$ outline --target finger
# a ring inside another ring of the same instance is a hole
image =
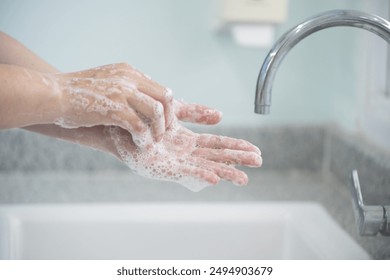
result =
[[[162,104],[164,109],[165,124],[167,129],[173,122],[174,118],[173,95],[171,90],[162,86],[156,82],[152,80],[147,78],[143,75],[138,82],[137,86],[138,90],[148,95]]]
[[[192,154],[197,156],[211,161],[229,164],[235,164],[252,167],[260,167],[262,164],[262,160],[261,156],[257,153],[253,152],[242,151],[223,149],[200,148],[195,150]]]
[[[130,76],[136,76],[137,86],[138,90],[148,95],[154,99],[158,101],[163,105],[164,109],[165,124],[167,129],[172,123],[174,119],[173,100],[173,96],[172,91],[168,88],[166,88],[161,85],[153,80],[148,76],[139,71],[133,67],[126,64],[122,65],[121,66],[124,76],[130,74]]]
[[[110,114],[111,118],[106,118],[101,122],[105,125],[111,125],[118,126],[130,132],[132,136],[134,143],[138,146],[146,146],[152,143],[152,139],[149,138],[148,132],[149,128],[142,120],[132,108],[127,108],[121,112],[117,112]]]
[[[173,102],[173,98],[172,91],[169,89],[164,87],[158,83],[153,80],[148,76],[127,64],[120,64],[120,68],[121,67],[125,73],[129,72],[136,75],[137,85],[138,90],[148,95],[154,99],[158,101],[163,105],[163,109],[165,121],[165,128],[167,128],[173,123],[174,117]]]
[[[230,137],[213,135],[211,134],[200,134],[197,140],[197,146],[203,148],[222,149],[239,150],[244,151],[255,152],[261,155],[261,150],[260,152],[259,148],[245,140],[232,138]]]
[[[190,177],[192,179],[197,180],[200,185],[204,184],[211,185],[215,185],[220,181],[220,177],[214,172],[212,172],[204,168],[196,166],[188,165],[186,166],[181,166],[179,169],[179,173],[186,176]],[[190,185],[194,185],[194,183],[191,179],[191,182],[185,182],[186,181],[182,179],[180,183]]]
[[[129,103],[130,107],[147,119],[151,126],[154,138],[159,142],[162,138],[165,131],[165,119],[162,104],[155,100],[149,96],[135,90],[127,95],[127,102]]]
[[[211,170],[216,174],[222,179],[228,181],[229,181],[238,186],[242,186],[247,184],[248,182],[248,178],[246,174],[246,173],[231,166],[221,163],[210,161],[206,159],[198,158],[194,158],[193,161],[200,165],[204,168]]]
[[[180,101],[174,100],[174,104],[175,112],[177,118],[182,121],[200,124],[205,124],[209,125],[216,124],[220,122],[222,118],[222,112],[203,105],[193,104],[188,104]]]
[[[85,78],[95,78],[95,79],[111,77],[112,78],[116,77],[118,79],[124,84],[124,80],[128,81],[131,86],[135,88],[135,84],[138,89],[151,97],[161,103],[164,109],[164,116],[165,126],[168,127],[173,122],[174,118],[174,114],[172,101],[173,99],[171,90],[165,88],[154,81],[133,67],[126,63],[120,63],[116,64],[105,65],[87,70],[83,71],[66,74],[65,75],[74,77]]]

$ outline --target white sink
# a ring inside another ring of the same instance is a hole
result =
[[[133,204],[85,204],[0,206],[0,259],[369,259],[369,255],[350,237],[338,226],[320,205],[313,203],[137,203]]]

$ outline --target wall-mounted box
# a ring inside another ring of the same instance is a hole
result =
[[[288,0],[219,0],[218,11],[218,30],[222,32],[230,32],[234,39],[239,45],[247,47],[263,47],[263,48],[271,46],[274,39],[274,33],[275,25],[283,22],[287,19],[288,9]]]
[[[224,22],[234,23],[238,22],[243,23],[270,23],[277,24],[285,21],[287,17],[287,9],[288,5],[287,0],[221,0],[220,6],[221,12],[220,11],[221,20]]]

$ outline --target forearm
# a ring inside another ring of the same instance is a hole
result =
[[[47,73],[58,73],[59,71],[51,65],[46,62],[41,58],[35,54],[21,43],[10,36],[0,31],[0,64],[14,65],[22,67],[40,72]],[[35,125],[31,127],[27,126],[23,128],[26,129],[44,134],[49,134],[50,130],[54,125]],[[12,117],[12,113],[8,115]]]
[[[47,73],[58,73],[59,71],[51,65],[46,62],[22,44],[10,36],[0,31],[0,64],[4,64],[15,65],[19,66],[40,72]]]
[[[175,121],[173,99],[170,90],[152,80],[138,70],[126,63],[117,63],[71,73],[59,74],[46,73],[39,69],[40,74],[36,75],[28,81],[22,78],[31,76],[26,69],[27,75],[19,75],[14,70],[8,78],[14,77],[15,83],[24,85],[29,82],[34,91],[34,86],[39,86],[39,82],[56,84],[60,95],[60,106],[47,108],[39,113],[46,112],[50,114],[59,112],[55,123],[65,128],[92,127],[97,125],[118,126],[128,131],[137,142],[137,145],[147,145],[154,141],[160,142],[165,132]],[[31,119],[32,123],[26,123],[17,116],[16,123],[11,123],[9,127],[18,127],[26,125],[54,123],[46,122],[46,118],[52,116],[44,114],[41,119]],[[13,85],[3,90],[18,94],[14,96],[9,94],[4,96],[8,102],[10,99],[27,98],[27,96],[22,94],[21,90],[28,92],[25,87],[20,89]],[[28,98],[33,99],[40,96],[35,91]],[[26,55],[30,59],[39,60],[36,56]],[[41,65],[44,63],[31,63],[26,62],[27,65]],[[15,107],[15,109],[26,111],[25,107]],[[13,63],[8,57],[6,63]],[[20,64],[20,60],[15,58],[16,62]],[[57,109],[50,112],[50,108]],[[36,108],[32,102],[32,108]],[[3,121],[8,122],[9,118]],[[14,105],[11,101],[10,105]]]
[[[59,139],[87,146],[107,152],[115,154],[113,149],[110,147],[112,146],[107,139],[102,139],[103,127],[99,126],[94,128],[65,129],[53,124],[41,124],[37,125],[25,126],[24,129]],[[0,64],[16,65],[22,67],[39,72],[48,73],[59,73],[59,71],[51,65],[35,54],[18,41],[4,33],[0,31]],[[8,106],[4,108],[7,110],[7,114],[4,113],[7,117],[12,119],[15,111],[12,106]]]
[[[25,68],[13,65],[0,64],[0,129],[23,127],[31,125],[53,123],[57,116],[60,106],[60,92],[54,79],[50,76]]]

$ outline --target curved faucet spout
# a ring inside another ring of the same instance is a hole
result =
[[[350,26],[365,29],[380,36],[390,44],[390,22],[378,16],[369,14],[362,12],[350,10],[333,10],[318,15],[298,25],[285,33],[274,45],[268,54],[261,68],[258,78],[256,90],[255,105],[255,113],[260,114],[269,114],[270,110],[272,85],[277,70],[281,62],[288,52],[300,41],[314,32],[327,28],[339,26]]]

